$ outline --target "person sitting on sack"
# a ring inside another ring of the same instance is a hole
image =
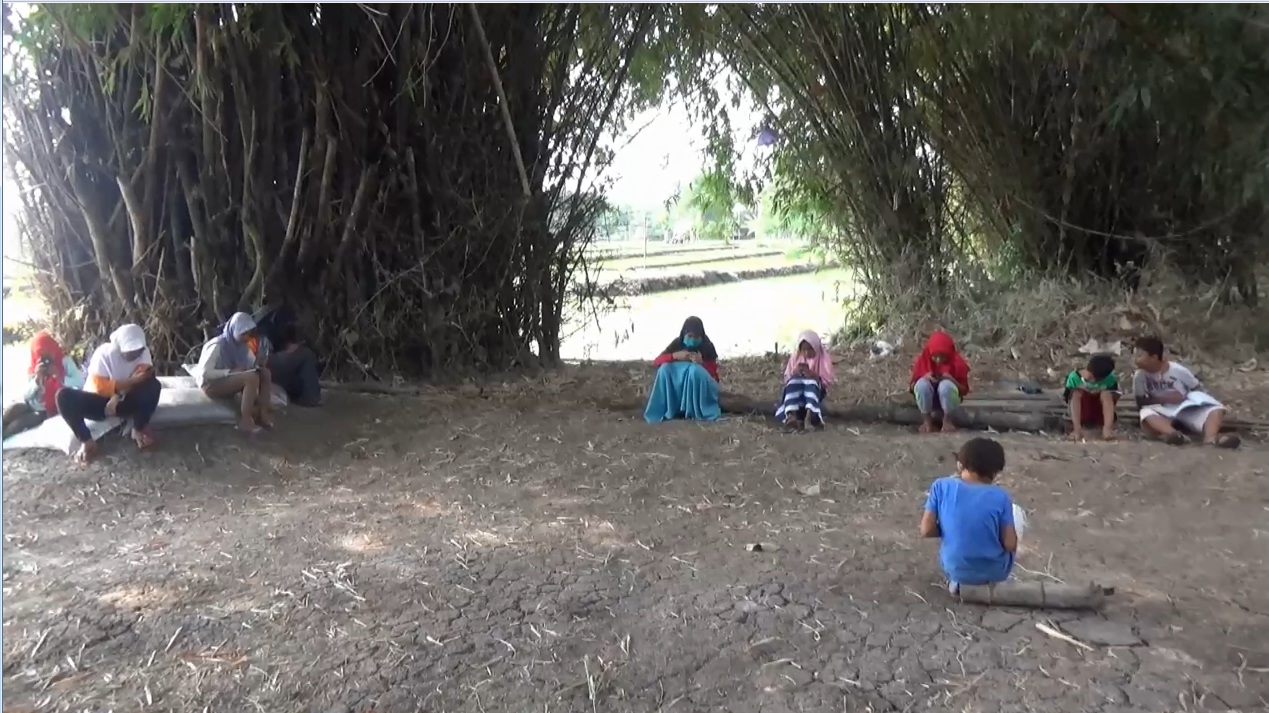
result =
[[[274,426],[271,417],[271,375],[268,368],[259,364],[249,345],[250,341],[256,337],[257,324],[249,314],[239,312],[234,314],[224,327],[222,333],[204,344],[195,374],[195,382],[210,399],[225,399],[241,394],[239,428],[243,433],[253,436],[259,434],[262,428],[270,429]]]
[[[5,407],[3,414],[3,437],[7,437],[39,426],[48,418],[58,414],[56,402],[57,393],[65,386],[81,389],[86,380],[79,366],[73,358],[65,353],[58,341],[47,332],[41,331],[32,338],[29,344],[30,364],[28,368],[28,384],[23,400]]]
[[[70,428],[81,445],[75,455],[76,461],[84,465],[96,456],[98,449],[85,420],[103,421],[114,416],[131,420],[134,441],[142,451],[151,448],[155,442],[148,425],[157,408],[162,387],[156,376],[145,335],[141,327],[135,324],[126,324],[111,333],[110,341],[95,349],[87,369],[87,384],[83,390],[67,386],[60,389],[56,396],[57,411]]]
[[[252,351],[256,354],[258,363],[268,367],[273,382],[284,389],[291,403],[306,407],[315,407],[321,405],[320,367],[316,353],[304,343],[297,332],[295,315],[290,308],[284,306],[275,308],[265,308],[252,317],[257,323],[258,339],[252,345]]]
[[[1184,445],[1187,441],[1185,435],[1178,431],[1178,427],[1202,436],[1204,445],[1226,448],[1237,448],[1242,440],[1235,434],[1220,434],[1226,407],[1208,393],[1189,368],[1164,357],[1164,344],[1158,337],[1148,336],[1137,339],[1135,343],[1135,363],[1138,368],[1133,377],[1133,394],[1139,408],[1141,427],[1148,436],[1156,437],[1171,445]]]

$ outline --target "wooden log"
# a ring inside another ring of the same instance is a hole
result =
[[[1060,432],[1069,426],[1069,411],[1063,402],[1028,399],[997,399],[998,393],[989,399],[982,397],[965,401],[954,420],[958,427],[981,430],[1049,431]],[[852,422],[889,423],[901,425],[920,425],[921,417],[916,407],[909,402],[889,401],[884,403],[835,406],[830,402],[824,407],[827,419]],[[322,389],[352,393],[408,397],[423,394],[422,387],[410,384],[396,385],[372,381],[350,382],[322,381]],[[720,395],[720,408],[727,414],[772,418],[775,408],[774,400],[759,400],[742,394],[724,393]],[[1223,431],[1269,431],[1269,421],[1248,421],[1226,418]],[[1122,427],[1136,426],[1137,410],[1130,404],[1118,406],[1117,413]],[[595,405],[615,411],[642,411],[644,403],[609,402],[603,401]]]
[[[1107,597],[1113,593],[1113,589],[1108,589],[1092,583],[1081,585],[1058,583],[1008,581],[989,585],[960,585],[959,596],[962,601],[986,605],[1013,606],[1050,609],[1082,609],[1097,610],[1103,606]]]
[[[1039,431],[1054,429],[1059,425],[1053,414],[1041,410],[1015,411],[975,407],[964,403],[954,418],[954,423],[961,428],[984,430],[988,428],[999,430]],[[891,423],[902,425],[919,425],[923,419],[915,405],[885,404],[862,404],[843,406],[824,405],[825,419],[853,422]],[[769,401],[759,401],[743,395],[725,393],[720,396],[720,406],[723,412],[728,414],[772,417],[776,405]]]

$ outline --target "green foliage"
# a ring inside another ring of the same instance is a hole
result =
[[[652,5],[290,4],[110,4],[5,6],[9,54],[5,140],[21,185],[19,222],[30,243],[40,293],[64,338],[101,336],[123,319],[145,324],[157,356],[180,358],[233,310],[286,301],[307,312],[306,337],[334,366],[433,372],[557,362],[565,303],[595,295],[585,271],[585,249],[608,207],[596,169],[612,159],[601,141],[664,91],[634,59],[652,27]]]
[[[1255,5],[758,5],[683,6],[662,15],[661,37],[681,52],[648,55],[666,69],[665,88],[690,104],[709,135],[716,182],[731,180],[733,196],[765,180],[782,206],[803,205],[800,215],[814,215],[819,242],[859,268],[857,273],[875,293],[916,290],[935,299],[946,282],[1033,273],[1135,279],[1135,270],[1152,259],[1165,259],[1195,281],[1227,280],[1244,299],[1255,300],[1254,266],[1263,252],[1269,176],[1269,12]],[[744,98],[755,102],[782,137],[754,176],[737,176],[732,116]],[[789,228],[765,196],[759,227],[774,231]]]

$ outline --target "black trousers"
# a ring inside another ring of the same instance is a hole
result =
[[[25,402],[17,402],[5,408],[3,414],[3,435],[5,439],[17,433],[32,429],[42,424],[49,414],[39,411],[35,411]]]
[[[286,392],[290,400],[297,405],[310,407],[319,405],[321,400],[320,371],[318,360],[315,353],[307,347],[302,346],[293,351],[273,354],[269,357],[267,365],[270,371],[273,383],[280,385]]]
[[[62,387],[56,398],[59,413],[82,444],[92,440],[92,436],[85,420],[102,421],[107,419],[105,408],[109,398],[92,392]],[[129,391],[117,405],[116,416],[126,419],[131,419],[133,428],[139,430],[147,427],[157,407],[162,387],[156,377],[146,380]]]

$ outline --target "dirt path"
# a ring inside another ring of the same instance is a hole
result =
[[[1084,636],[1121,636],[1123,645],[1082,650],[1041,633],[1036,613],[955,604],[940,587],[935,542],[913,538],[930,478],[947,472],[954,442],[883,427],[788,437],[749,420],[650,427],[630,416],[507,396],[399,402],[337,395],[324,411],[290,414],[281,434],[254,445],[225,432],[167,433],[162,451],[140,457],[117,446],[102,463],[81,472],[55,457],[8,455],[4,473],[4,710],[313,711],[323,713],[434,711],[1130,711],[1264,709],[1269,694],[1269,482],[1263,445],[1228,454],[1134,443],[1078,446],[1029,436],[1002,436],[1011,461],[1004,483],[1033,515],[1020,562],[1028,571],[1119,587],[1105,616],[1049,614],[1042,618]],[[777,546],[762,554],[744,550],[753,541]],[[796,489],[819,481],[822,490],[809,498]],[[336,417],[354,432],[332,431]]]

